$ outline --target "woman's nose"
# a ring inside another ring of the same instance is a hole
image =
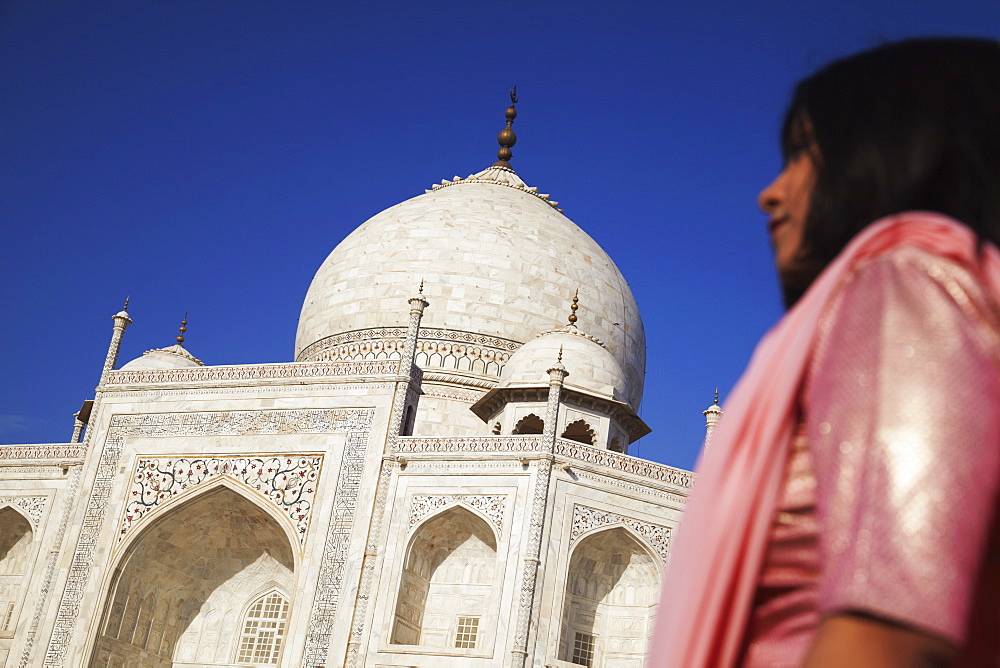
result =
[[[763,213],[770,214],[777,208],[781,201],[781,196],[780,183],[782,176],[780,173],[774,180],[759,193],[758,198],[758,206]]]

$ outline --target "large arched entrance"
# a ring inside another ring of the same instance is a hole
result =
[[[617,527],[592,534],[578,543],[571,556],[564,604],[559,656],[563,660],[579,665],[608,668],[641,668],[659,593],[661,563],[625,528]]]
[[[135,664],[156,667],[277,665],[281,654],[293,587],[294,556],[287,536],[277,521],[248,499],[225,487],[216,488],[181,504],[140,533],[121,562],[106,597],[91,666],[103,668]]]

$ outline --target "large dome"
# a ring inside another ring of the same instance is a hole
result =
[[[296,339],[296,360],[332,359],[330,349],[367,338],[359,333],[380,328],[405,327],[408,316],[407,298],[414,294],[421,280],[430,305],[424,312],[421,329],[434,330],[433,336],[474,343],[491,340],[494,349],[508,353],[544,332],[564,325],[574,293],[579,290],[581,328],[601,339],[623,368],[627,381],[625,400],[636,408],[641,398],[645,363],[645,337],[637,305],[623,276],[603,249],[534,188],[529,188],[508,168],[495,166],[480,173],[442,185],[375,215],[344,239],[325,260],[312,281],[301,312]],[[499,376],[497,365],[491,374],[487,365],[485,375]],[[507,356],[496,357],[501,368]]]

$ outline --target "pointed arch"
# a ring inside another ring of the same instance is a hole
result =
[[[392,644],[415,645],[445,649],[452,652],[468,652],[483,647],[483,636],[491,635],[495,626],[495,615],[490,612],[497,576],[497,536],[488,518],[466,505],[457,502],[441,510],[417,525],[411,534],[398,591],[391,637]]]
[[[563,606],[559,650],[559,658],[578,665],[594,666],[634,662],[638,665],[642,662],[658,600],[662,562],[646,542],[623,525],[610,525],[593,531],[578,540],[570,555]]]
[[[594,445],[596,441],[596,433],[589,423],[582,419],[580,419],[568,424],[560,437],[587,445]]]
[[[280,512],[269,500],[246,485],[227,475],[223,475],[203,482],[159,504],[134,523],[130,528],[124,540],[114,549],[120,560],[128,552],[132,543],[139,539],[147,528],[153,526],[180,506],[195,500],[199,497],[216,493],[220,488],[224,488],[238,495],[274,519],[283,530],[292,545],[299,545],[299,537],[293,522],[288,516]],[[295,550],[296,561],[300,558],[299,550]]]
[[[533,413],[529,413],[519,420],[512,431],[512,435],[542,434],[544,430],[544,421],[540,417]]]
[[[17,622],[25,588],[30,572],[35,534],[33,524],[28,516],[12,504],[0,507],[0,637],[10,637],[13,633]]]
[[[125,545],[106,588],[100,623],[95,630],[90,666],[105,666],[119,658],[161,668],[181,662],[207,666],[231,665],[239,635],[234,618],[266,586],[278,583],[284,591],[293,591],[297,552],[288,536],[287,523],[281,522],[249,492],[244,493],[238,484],[219,482],[173,503],[135,533]]]

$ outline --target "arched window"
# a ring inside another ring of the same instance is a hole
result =
[[[620,665],[641,665],[649,636],[658,598],[660,582],[660,565],[657,559],[625,529],[619,527],[592,534],[578,543],[571,556],[564,602],[559,655],[562,660],[585,666]]]
[[[596,436],[595,432],[585,420],[581,419],[568,424],[561,437],[581,443],[589,445],[594,445]]]
[[[494,616],[492,604],[497,555],[496,538],[490,526],[474,513],[458,505],[422,524],[411,542],[400,584],[391,639],[392,643],[465,651],[484,648],[483,638],[492,628]]]
[[[516,435],[542,434],[544,429],[544,423],[541,418],[534,414],[528,414],[516,423],[512,433]]]
[[[242,664],[261,665],[278,664],[288,614],[289,602],[278,590],[273,590],[261,596],[251,604],[247,611],[243,621],[237,661]]]

